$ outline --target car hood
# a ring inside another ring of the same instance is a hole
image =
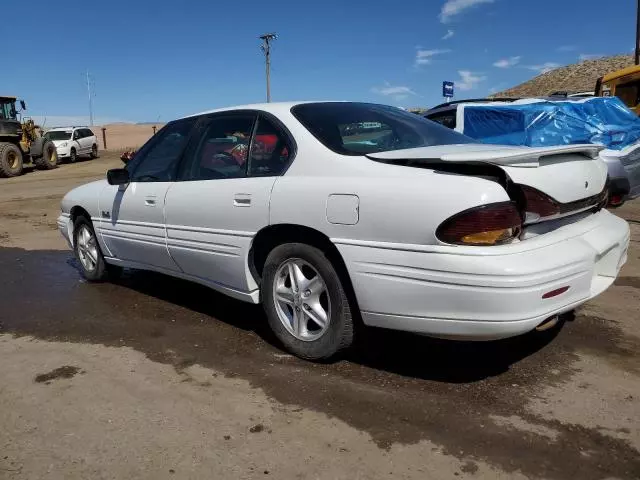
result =
[[[57,147],[67,142],[69,142],[72,140],[52,140],[52,143]]]

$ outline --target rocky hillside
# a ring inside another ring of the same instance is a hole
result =
[[[605,57],[565,66],[540,75],[522,84],[492,95],[494,97],[519,97],[544,96],[556,91],[567,91],[571,93],[593,91],[597,79],[607,73],[633,65],[634,60],[632,55],[618,55],[617,56]]]

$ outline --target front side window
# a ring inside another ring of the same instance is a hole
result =
[[[177,167],[183,152],[187,144],[191,130],[197,120],[193,116],[186,119],[175,121],[168,124],[163,128],[137,152],[133,159],[126,167],[129,171],[133,182],[152,182],[171,181],[175,179]]]
[[[291,109],[294,116],[324,145],[335,152],[346,155],[364,155],[372,153],[438,145],[460,144],[473,143],[473,140],[463,135],[422,117],[395,107],[374,104],[343,102],[345,103],[313,103],[297,105]]]
[[[81,135],[80,130],[75,130],[73,134],[73,139],[76,140],[80,139],[81,137]]]
[[[274,124],[263,116],[260,116],[253,141],[251,145],[249,175],[252,176],[276,176],[281,174],[288,165],[291,152],[291,147],[287,138]]]
[[[205,127],[203,135],[189,150],[180,176],[180,180],[207,180],[246,177],[250,141],[255,121],[255,115],[236,115],[219,116],[212,118]]]

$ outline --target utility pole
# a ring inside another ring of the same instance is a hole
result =
[[[638,0],[637,5],[637,16],[636,35],[635,58],[635,63],[636,65],[640,65],[640,0]]]
[[[266,65],[266,82],[267,102],[271,102],[270,85],[270,53],[271,41],[277,39],[277,35],[274,33],[269,33],[260,36],[259,38],[263,40],[261,48],[265,55]]]
[[[89,104],[89,110],[90,126],[93,126],[93,98],[91,88],[90,75],[88,69],[86,72],[86,80],[88,96]]]

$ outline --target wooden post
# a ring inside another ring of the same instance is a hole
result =
[[[106,128],[104,127],[102,127],[102,131],[103,143],[104,150],[107,150],[106,131]]]
[[[157,126],[156,128],[155,124],[152,128],[153,128],[153,133],[155,136],[156,132]]]

